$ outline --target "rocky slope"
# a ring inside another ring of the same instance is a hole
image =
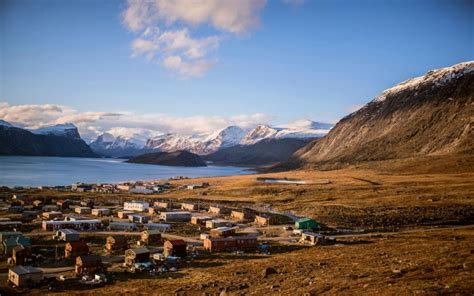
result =
[[[250,145],[238,145],[221,149],[208,155],[203,156],[204,160],[220,165],[247,166],[256,166],[269,165],[285,161],[295,152],[310,142],[312,139],[300,139],[284,138],[282,139],[265,139]]]
[[[295,153],[288,162],[281,165],[280,169],[295,168],[305,166],[313,166],[321,168],[328,168],[365,161],[406,158],[427,155],[460,154],[471,155],[474,151],[473,123],[474,113],[474,62],[466,62],[449,67],[431,71],[425,75],[405,81],[383,92],[362,108],[340,120],[330,132],[323,138],[309,144]]]
[[[206,163],[197,155],[187,151],[177,151],[173,152],[159,152],[149,153],[137,156],[130,159],[126,162],[135,163],[150,164],[172,166],[200,167],[206,166]]]
[[[0,125],[0,155],[20,155],[43,156],[85,157],[95,157],[96,155],[80,137],[76,127],[72,125],[62,126],[58,126],[34,131],[34,133],[25,129],[17,128],[3,121]]]
[[[103,133],[94,141],[89,144],[90,148],[97,154],[102,156],[118,158],[126,158],[135,156],[149,152],[149,150],[144,149],[143,145],[125,137],[121,136],[116,137],[109,133]]]

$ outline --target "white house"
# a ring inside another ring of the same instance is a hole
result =
[[[147,211],[149,207],[149,203],[148,202],[138,201],[133,201],[131,202],[124,202],[124,210],[137,211],[141,212],[146,211]]]

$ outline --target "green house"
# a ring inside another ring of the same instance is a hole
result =
[[[314,220],[309,218],[303,218],[295,222],[295,228],[298,229],[313,229],[318,227],[318,223]]]

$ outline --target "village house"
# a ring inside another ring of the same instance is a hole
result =
[[[148,223],[144,225],[145,229],[150,230],[159,230],[160,232],[164,232],[172,228],[170,224],[158,223],[148,222]]]
[[[56,205],[46,205],[42,207],[42,211],[45,212],[58,211],[59,207]]]
[[[125,264],[129,266],[130,266],[136,263],[141,263],[150,261],[150,252],[147,248],[143,247],[139,248],[129,249],[125,251]]]
[[[272,220],[270,216],[262,215],[257,215],[255,218],[254,222],[260,225],[270,225]]]
[[[249,211],[247,210],[238,211],[236,210],[232,210],[231,213],[231,218],[233,219],[242,221],[252,219],[256,216]]]
[[[12,251],[12,258],[11,256],[14,265],[25,265],[26,262],[27,264],[27,260],[31,258],[31,248],[27,248],[21,245],[18,245],[14,247]]]
[[[48,231],[57,230],[67,228],[74,229],[79,231],[90,230],[96,230],[101,228],[102,226],[102,222],[98,220],[92,219],[88,220],[67,221],[68,220],[52,221],[43,221],[42,224],[42,229]]]
[[[39,269],[35,267],[18,265],[10,269],[8,275],[8,279],[14,286],[18,287],[22,287],[31,284],[35,284],[40,283],[43,279],[43,272]]]
[[[136,193],[149,194],[153,193],[153,191],[152,189],[148,189],[145,185],[136,185],[131,189],[128,191],[131,193]]]
[[[67,199],[65,200],[60,200],[56,202],[56,205],[60,208],[58,209],[66,210],[64,209],[69,209],[70,205],[72,205],[72,201]]]
[[[117,214],[118,218],[123,219],[128,219],[128,215],[135,213],[133,211],[129,211],[121,210],[120,212],[119,210]]]
[[[101,257],[97,255],[84,255],[76,257],[76,261],[75,268],[75,272],[77,276],[89,275],[93,275],[96,273],[102,273],[104,270],[104,266],[103,266]]]
[[[147,245],[155,245],[161,243],[161,232],[158,230],[145,230],[141,232],[141,241]]]
[[[117,230],[132,231],[136,229],[137,227],[136,223],[127,222],[115,221],[109,223],[109,229],[112,230]]]
[[[43,205],[43,201],[41,200],[36,200],[34,201],[33,202],[33,206],[36,208],[38,208],[42,206]]]
[[[256,248],[258,244],[257,237],[253,236],[236,236],[238,237],[214,238],[208,238],[204,240],[204,248],[211,252],[229,251],[236,250],[240,250]]]
[[[60,219],[63,217],[63,213],[58,211],[51,211],[49,212],[43,212],[42,214],[42,218],[47,220]]]
[[[108,236],[106,240],[106,244],[105,246],[106,250],[110,252],[115,251],[123,251],[127,249],[128,247],[128,242],[126,237],[124,236],[115,235],[111,236]]]
[[[209,216],[195,216],[191,217],[191,223],[197,225],[204,225],[207,223],[205,222],[213,219],[213,218]]]
[[[181,208],[182,210],[191,211],[196,211],[197,209],[198,208],[196,204],[192,203],[183,203],[181,204]]]
[[[132,187],[128,184],[118,184],[117,186],[116,184],[116,189],[120,190],[121,191],[129,191],[131,188]]]
[[[166,209],[171,208],[170,205],[170,203],[166,202],[162,202],[156,201],[155,203],[154,201],[154,206],[162,209]]]
[[[67,242],[71,242],[80,240],[80,233],[77,231],[73,229],[59,229],[61,230],[57,230],[55,235],[54,238],[59,240]]]
[[[90,207],[86,207],[80,206],[82,207],[77,207],[74,209],[75,213],[80,214],[89,214],[91,213],[91,209]]]
[[[38,212],[34,210],[29,210],[27,211],[23,211],[22,214],[22,219],[27,220],[32,220],[38,217]]]
[[[96,209],[92,209],[91,214],[95,216],[108,216],[110,214],[110,210],[106,208],[94,208]]]
[[[21,213],[26,209],[23,206],[15,205],[11,206],[10,206],[7,211],[9,213]]]
[[[162,208],[154,206],[149,208],[148,209],[148,214],[151,215],[159,215],[162,209]]]
[[[227,237],[235,235],[236,231],[236,228],[234,227],[219,227],[210,230],[210,236],[213,237]]]
[[[180,239],[176,239],[178,240],[169,240],[165,241],[164,245],[164,249],[163,253],[166,257],[171,256],[179,257],[183,258],[186,257],[187,253],[187,245],[185,241]]]
[[[149,217],[144,215],[132,214],[128,216],[129,221],[131,222],[143,224],[148,222],[149,221]]]
[[[80,203],[81,207],[85,207],[92,208],[94,207],[94,201],[91,199],[87,199],[85,200],[81,200]]]
[[[3,242],[4,253],[7,255],[12,255],[13,249],[17,246],[21,246],[25,248],[30,249],[31,247],[31,239],[28,237],[21,235],[19,236],[13,236],[6,238]]]
[[[160,219],[161,219],[167,222],[189,222],[191,219],[191,214],[190,212],[178,211],[176,212],[161,212],[160,215]]]
[[[232,222],[222,219],[214,219],[206,221],[206,228],[209,229],[226,226],[231,226],[232,224]]]
[[[7,231],[5,232],[0,232],[0,242],[3,246],[3,242],[7,239],[14,237],[22,237],[23,235],[23,233],[18,231]]]
[[[230,212],[227,208],[219,206],[210,206],[208,212],[212,214],[217,215],[228,214]]]
[[[149,207],[149,203],[148,202],[138,201],[133,201],[129,202],[124,202],[124,210],[135,211],[142,212],[147,211]]]
[[[89,253],[89,248],[85,241],[81,240],[77,241],[71,242],[66,242],[65,249],[65,258],[67,259],[71,259],[77,257],[77,256],[86,255]]]

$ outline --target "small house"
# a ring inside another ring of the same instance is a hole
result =
[[[80,201],[80,205],[83,207],[93,208],[94,206],[94,201],[91,199],[85,199],[87,200],[82,200]]]
[[[27,259],[31,257],[31,249],[29,248],[27,248],[21,245],[16,245],[18,246],[13,247],[12,254],[12,258],[14,265],[23,265],[26,263]]]
[[[124,210],[135,211],[142,212],[147,211],[149,207],[149,203],[148,202],[140,201],[133,201],[129,202],[124,202]]]
[[[129,266],[134,264],[137,263],[141,263],[150,261],[150,252],[147,248],[143,247],[139,248],[129,249],[125,251],[125,264]]]
[[[149,217],[144,215],[132,214],[128,216],[130,222],[138,223],[143,224],[148,222],[149,221]]]
[[[47,220],[60,219],[63,217],[63,213],[59,211],[51,211],[49,212],[43,212],[42,214],[42,218]]]
[[[161,232],[158,230],[146,230],[141,232],[141,241],[148,245],[155,245],[161,243]]]
[[[136,229],[137,227],[136,223],[127,222],[115,221],[109,223],[109,229],[112,230],[117,230],[132,231]]]
[[[72,205],[72,201],[67,199],[65,200],[60,200],[56,202],[56,206],[57,205],[59,209],[66,210],[64,209],[69,209],[70,205]]]
[[[30,238],[22,235],[21,236],[11,237],[8,238],[3,241],[4,253],[7,255],[12,255],[13,251],[13,249],[17,246],[22,246],[29,249],[31,248],[31,242]]]
[[[210,235],[212,237],[227,237],[235,235],[236,229],[235,227],[220,227],[212,229],[211,228]]]
[[[298,229],[313,229],[318,228],[318,224],[315,220],[308,218],[303,218],[295,222],[295,228]]]
[[[236,242],[234,238],[228,237],[226,238],[205,238],[203,244],[205,249],[211,252],[215,252],[228,251],[232,250],[236,248]]]
[[[229,221],[222,219],[212,219],[214,220],[210,220],[206,221],[206,228],[209,229],[226,226],[229,226],[233,224]]]
[[[132,211],[121,210],[123,211],[118,211],[117,216],[119,217],[117,218],[124,219],[128,219],[128,215],[135,213]]]
[[[160,219],[161,219],[167,222],[189,222],[191,219],[191,214],[190,212],[182,211],[178,211],[176,212],[161,212],[160,215]]]
[[[169,256],[182,257],[180,258],[186,257],[187,253],[187,245],[185,241],[180,239],[176,239],[178,240],[169,240],[165,241],[164,246],[164,252],[163,250],[164,255],[168,257]]]
[[[106,208],[94,208],[96,209],[92,209],[91,213],[93,214],[91,215],[98,216],[108,216],[110,214],[110,210]]]
[[[144,225],[145,229],[150,230],[159,230],[160,232],[164,232],[172,228],[170,224],[158,223],[148,222],[148,223]]]
[[[97,255],[81,255],[83,256],[79,256],[76,258],[75,271],[76,275],[80,276],[87,275],[93,275],[96,273],[102,273],[104,270],[104,266],[103,266],[101,257]]]
[[[154,202],[154,206],[158,208],[165,209],[171,208],[170,205],[170,203],[166,202],[160,202],[156,201],[158,202]]]
[[[36,218],[37,218],[38,214],[38,212],[34,210],[29,210],[27,211],[23,211],[22,214],[22,219],[28,220],[32,220]]]
[[[159,215],[162,209],[162,208],[154,206],[149,208],[148,209],[148,214],[151,215]]]
[[[123,251],[127,249],[128,247],[128,242],[126,236],[114,235],[112,236],[108,236],[106,240],[106,244],[105,246],[106,250],[110,252],[113,251]]]
[[[233,219],[242,221],[252,219],[256,216],[255,215],[249,211],[243,210],[242,211],[232,210],[231,213],[231,218]]]
[[[90,207],[86,207],[80,206],[82,207],[77,207],[74,209],[75,213],[80,214],[89,214],[91,213],[91,209]]]
[[[81,240],[80,241],[68,242],[66,243],[65,250],[65,258],[70,259],[74,258],[78,256],[87,255],[89,252],[89,248],[85,241]]]
[[[34,202],[33,200],[33,205],[35,208],[39,208],[43,205],[43,201],[41,200],[35,200]]]
[[[213,218],[209,216],[195,216],[191,217],[191,223],[197,225],[203,225],[207,222],[206,221],[212,220]]]
[[[67,242],[79,241],[80,239],[80,232],[77,231],[73,229],[59,229],[61,230],[57,230],[56,233],[55,238],[57,238],[59,240]]]
[[[57,205],[46,205],[42,207],[42,211],[45,212],[58,211],[58,209],[59,209]]]
[[[254,222],[260,225],[270,225],[271,223],[271,217],[264,215],[257,215],[255,218]]]
[[[11,283],[17,287],[22,287],[27,285],[40,283],[43,279],[43,272],[39,269],[35,267],[18,265],[10,269],[8,275],[8,279]]]
[[[229,213],[229,209],[225,208],[226,207],[216,206],[210,206],[208,212],[212,214],[217,215],[227,214]]]
[[[181,204],[181,208],[182,210],[191,211],[196,211],[197,209],[197,205],[193,203],[183,203]]]

